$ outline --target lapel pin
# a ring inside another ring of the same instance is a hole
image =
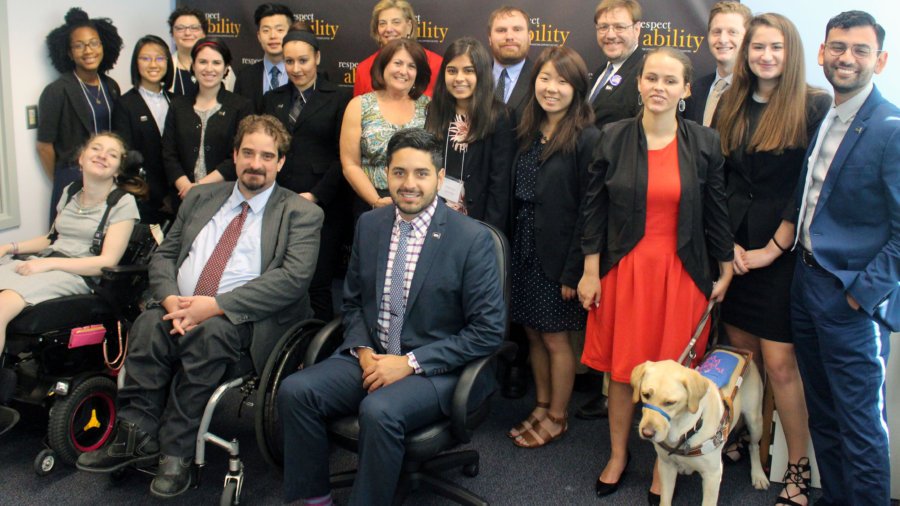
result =
[[[609,91],[613,89],[613,87],[612,86],[607,84],[604,88],[606,91]]]
[[[437,232],[433,232],[432,235],[432,237],[436,239],[440,239],[441,237],[441,233]]]
[[[282,109],[284,108],[284,104],[278,104],[277,107],[278,109]]]
[[[143,115],[138,119],[142,122],[147,122],[148,120],[147,116]]]
[[[220,111],[217,113],[221,116],[225,116],[226,115],[226,111]]]
[[[855,130],[857,134],[861,134],[863,130],[863,127],[857,127]]]
[[[609,83],[613,86],[617,86],[621,83],[622,79],[622,77],[621,76],[616,74],[617,75],[614,75],[610,78]]]

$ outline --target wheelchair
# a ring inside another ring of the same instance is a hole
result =
[[[12,401],[22,404],[40,406],[48,411],[48,427],[43,449],[34,460],[34,470],[41,477],[53,472],[58,460],[73,466],[81,453],[99,448],[109,439],[116,421],[116,357],[119,364],[124,360],[123,343],[127,330],[142,309],[142,296],[147,287],[149,258],[161,240],[157,225],[136,224],[125,253],[118,266],[103,269],[100,282],[95,285],[92,293],[61,297],[28,307],[8,325],[6,348],[0,356],[0,366],[13,371],[18,379]],[[107,358],[112,359],[113,366],[107,365]]]

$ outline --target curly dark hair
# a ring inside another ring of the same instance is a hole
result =
[[[52,65],[61,73],[66,73],[75,69],[75,64],[70,55],[71,34],[76,28],[87,27],[93,28],[98,34],[103,48],[103,57],[98,69],[99,73],[104,73],[113,68],[117,61],[123,46],[123,41],[112,21],[107,18],[96,18],[92,19],[80,8],[75,7],[69,10],[65,16],[65,23],[51,31],[46,38],[46,42]]]

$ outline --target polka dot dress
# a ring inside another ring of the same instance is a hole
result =
[[[540,157],[544,147],[539,137],[534,143],[519,159],[516,169],[515,197],[517,202],[518,209],[512,255],[512,302],[511,306],[512,320],[517,323],[542,332],[558,332],[568,330],[580,330],[585,328],[587,314],[581,307],[577,300],[567,301],[562,300],[560,283],[548,278],[543,270],[536,252],[534,227],[535,223],[535,188],[541,163]]]

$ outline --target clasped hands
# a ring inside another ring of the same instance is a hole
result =
[[[408,356],[404,355],[376,354],[371,348],[357,348],[356,350],[362,370],[363,387],[369,394],[382,387],[389,385],[414,373],[414,369],[408,365]]]
[[[209,318],[224,314],[214,297],[204,296],[180,296],[172,295],[165,298],[161,304],[168,313],[162,317],[164,321],[171,321],[173,327],[169,334],[176,335],[183,335]]]

